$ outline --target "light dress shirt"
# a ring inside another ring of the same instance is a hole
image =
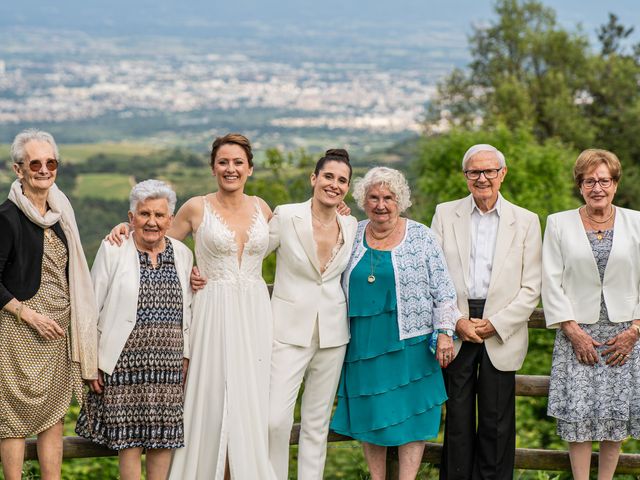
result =
[[[472,203],[471,220],[471,227],[470,231],[471,237],[468,285],[469,299],[486,299],[489,287],[499,225],[501,205],[501,196],[499,193],[496,203],[493,208],[487,212],[482,212],[478,207],[473,197],[470,197]]]

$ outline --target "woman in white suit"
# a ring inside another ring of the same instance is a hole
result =
[[[331,149],[319,160],[311,177],[313,197],[304,203],[283,205],[276,208],[269,224],[270,236],[269,252],[276,249],[277,255],[274,288],[271,301],[274,325],[274,337],[271,366],[269,428],[270,458],[278,479],[288,479],[289,441],[297,396],[304,377],[305,386],[302,398],[301,427],[298,455],[298,478],[306,480],[322,480],[326,454],[326,444],[332,407],[349,334],[345,296],[340,283],[341,275],[347,266],[357,226],[355,217],[338,215],[336,209],[348,191],[352,172],[347,151],[340,149]]]
[[[304,379],[305,386],[302,399],[301,426],[298,455],[298,479],[321,480],[323,476],[330,417],[349,334],[346,302],[340,281],[349,259],[358,223],[354,217],[337,214],[349,188],[352,172],[347,151],[342,149],[330,149],[318,160],[310,180],[313,191],[312,198],[302,203],[282,205],[276,208],[269,223],[269,247],[267,253],[277,250],[276,270],[271,304],[274,324],[269,397],[269,457],[277,478],[284,480],[288,479],[289,443],[295,406],[299,390]],[[208,282],[195,268],[191,278],[192,289],[199,290]]]
[[[640,213],[614,206],[613,201],[621,174],[621,164],[613,152],[591,149],[581,153],[574,166],[574,179],[585,202],[579,209],[557,213],[548,217],[543,246],[543,271],[542,294],[547,326],[558,329],[554,348],[550,384],[548,414],[558,419],[557,433],[568,442],[573,475],[576,480],[588,479],[593,441],[600,441],[599,480],[613,478],[622,441],[629,436],[640,438],[640,350],[638,342],[640,333]]]

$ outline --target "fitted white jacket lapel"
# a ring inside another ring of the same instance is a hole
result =
[[[296,215],[292,217],[293,224],[301,246],[302,246],[309,260],[319,275],[321,275],[320,270],[319,261],[317,257],[315,241],[314,242],[312,227],[310,202],[305,202],[302,209]]]
[[[346,221],[344,216],[338,214],[337,218],[342,235],[343,240],[343,244],[333,260],[325,271],[322,277],[327,277],[333,273],[334,269],[339,268],[339,267],[343,269],[344,265],[341,266],[340,258],[346,254],[350,254],[352,247],[352,242],[350,241],[350,237],[347,232]]]

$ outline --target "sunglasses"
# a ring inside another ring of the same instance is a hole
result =
[[[30,170],[33,172],[37,172],[41,170],[43,164],[41,160],[31,160],[28,165]],[[48,171],[52,172],[58,169],[58,161],[55,159],[49,159],[45,161],[45,165]],[[19,164],[23,164],[25,162],[18,162]]]

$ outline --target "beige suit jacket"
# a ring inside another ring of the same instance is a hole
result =
[[[270,235],[269,252],[277,248],[276,269],[273,292],[271,301],[274,325],[274,339],[284,343],[309,348],[317,319],[320,348],[336,347],[348,343],[350,337],[348,324],[346,300],[340,281],[349,259],[357,227],[357,220],[352,216],[337,216],[343,237],[344,243],[325,272],[321,274],[312,227],[311,200],[303,203],[283,205],[276,208],[273,216],[269,223]]]
[[[500,371],[515,371],[521,367],[527,352],[528,344],[528,320],[539,301],[541,285],[541,258],[542,244],[540,224],[537,215],[507,201],[503,197],[491,277],[483,317],[489,319],[498,333],[485,340],[486,350],[493,365]],[[469,196],[462,199],[438,205],[431,225],[443,249],[451,277],[455,285],[458,299],[458,308],[468,318],[468,287],[471,234],[470,230],[472,202]],[[459,339],[456,343],[456,353],[461,346]]]

